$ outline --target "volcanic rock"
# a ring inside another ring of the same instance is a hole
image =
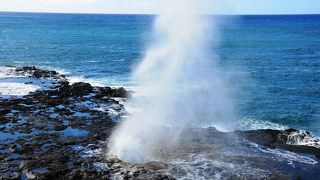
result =
[[[319,160],[320,158],[320,149],[314,146],[302,145],[297,144],[297,145],[292,144],[288,144],[289,136],[293,133],[300,133],[299,130],[294,129],[280,130],[265,129],[265,130],[243,131],[238,131],[237,134],[241,137],[258,144],[271,148],[277,148],[300,153],[309,153],[314,154]],[[310,133],[306,133],[309,134],[310,136]]]
[[[93,91],[93,87],[88,83],[87,83],[77,82],[79,83],[75,83],[71,85],[70,90],[70,95],[73,96],[80,97],[78,96],[83,96],[87,95]]]

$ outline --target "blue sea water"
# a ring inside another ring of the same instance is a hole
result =
[[[221,44],[211,51],[217,52],[220,57],[219,66],[228,75],[235,90],[235,97],[240,119],[247,121],[254,127],[259,128],[263,126],[275,128],[275,126],[296,128],[310,131],[316,135],[320,136],[320,15],[301,15],[279,16],[226,16],[227,23],[223,23],[221,30]],[[10,13],[0,13],[0,65],[33,65],[45,68],[61,70],[71,78],[79,77],[83,80],[111,86],[129,86],[133,85],[129,78],[131,70],[142,58],[146,50],[154,17],[147,15],[106,15],[72,14]]]

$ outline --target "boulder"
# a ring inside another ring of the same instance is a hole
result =
[[[118,88],[113,89],[112,96],[113,97],[117,97],[126,98],[130,96],[129,92],[122,87]]]
[[[98,99],[105,97],[111,97],[112,93],[112,88],[110,87],[102,87],[98,89],[100,90],[96,93],[95,98],[99,98]]]
[[[69,91],[70,91],[70,95],[73,96],[77,97],[82,96],[83,96],[87,95],[93,91],[93,87],[88,83],[78,82],[79,83],[75,83],[71,85]]]
[[[95,97],[96,98],[112,97],[127,98],[131,96],[129,92],[122,87],[118,88],[104,87],[102,88],[100,88]]]

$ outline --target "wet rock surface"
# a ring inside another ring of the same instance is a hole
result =
[[[319,160],[320,158],[320,148],[315,146],[317,145],[316,144],[312,144],[308,145],[306,141],[305,144],[298,142],[303,142],[304,139],[309,139],[313,138],[309,132],[299,132],[301,131],[295,129],[279,130],[266,129],[266,130],[244,131],[238,131],[237,134],[241,137],[248,140],[261,145],[271,148],[276,148],[294,152],[303,153],[307,153],[314,154]],[[296,134],[296,141],[293,140],[292,137],[295,136]],[[319,142],[315,142],[320,144]]]
[[[171,179],[167,175],[159,173],[153,170],[149,170],[143,167],[136,167],[114,159],[107,159],[106,154],[107,149],[106,140],[110,135],[120,116],[125,113],[124,106],[118,101],[123,101],[129,94],[124,88],[94,87],[87,83],[78,83],[70,84],[66,78],[55,71],[43,70],[33,67],[19,67],[11,72],[19,76],[24,76],[44,79],[49,78],[53,81],[51,89],[32,92],[28,95],[20,97],[0,98],[0,179],[109,179],[114,177],[144,179]]]
[[[108,150],[107,141],[121,116],[127,113],[122,103],[131,94],[123,88],[97,87],[81,82],[72,84],[62,75],[55,71],[37,69],[37,67],[14,67],[11,73],[32,78],[45,79],[52,79],[52,85],[50,89],[34,91],[25,96],[13,96],[9,98],[0,98],[0,179],[171,179],[178,178],[201,179],[300,179],[320,179],[320,168],[319,164],[320,152],[319,147],[298,143],[313,138],[307,132],[301,133],[297,130],[291,129],[282,131],[276,130],[239,131],[230,133],[219,132],[215,128],[199,129],[188,129],[181,134],[182,141],[174,149],[160,149],[158,155],[162,158],[157,162],[151,162],[139,164],[131,164],[123,162],[116,158],[106,156]],[[316,139],[313,143],[318,143]]]
[[[269,142],[270,137],[275,137],[273,130],[264,130],[237,132],[221,132],[214,128],[208,128],[204,129],[186,129],[182,134],[181,141],[174,150],[159,150],[158,154],[162,155],[162,160],[169,163],[167,172],[176,178],[203,179],[320,179],[320,170],[319,159],[314,156],[314,154],[308,151],[298,151],[292,150],[298,146],[284,145],[278,148],[271,147],[268,143],[261,143],[266,141]],[[291,130],[279,131],[278,135],[283,136]],[[301,149],[311,147],[301,145]],[[250,142],[248,136],[250,136]]]

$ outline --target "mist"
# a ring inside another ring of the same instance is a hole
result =
[[[218,68],[219,56],[213,51],[218,45],[220,40],[218,17],[212,17],[201,15],[200,5],[197,1],[191,0],[168,0],[163,2],[163,6],[161,12],[156,18],[153,27],[153,36],[152,41],[142,61],[132,73],[132,79],[137,82],[136,93],[131,100],[136,111],[127,118],[123,120],[119,126],[114,132],[109,141],[110,153],[127,162],[136,163],[158,160],[160,158],[158,154],[161,149],[172,149],[179,144],[181,132],[187,128],[198,128],[215,127],[219,130],[224,131],[229,131],[233,129],[236,121],[233,99],[230,92],[230,87],[227,82],[227,78],[222,75]]]

